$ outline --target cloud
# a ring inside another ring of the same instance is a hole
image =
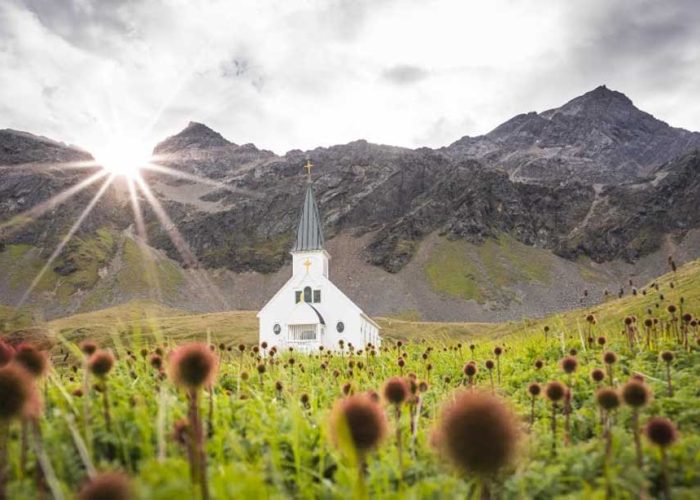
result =
[[[691,0],[674,0],[669,2],[580,0],[454,2],[447,0],[310,0],[292,3],[279,0],[200,1],[164,0],[10,0],[0,4],[0,108],[4,127],[19,128],[89,148],[117,135],[135,135],[151,145],[180,130],[191,120],[204,122],[236,143],[252,142],[282,154],[287,149],[326,146],[358,139],[404,146],[443,146],[465,135],[483,134],[517,113],[550,109],[603,83],[630,96],[638,106],[675,125],[700,130],[700,77],[695,70],[700,64],[700,11]]]
[[[421,81],[428,77],[429,73],[427,70],[413,65],[398,65],[385,69],[382,73],[382,77],[393,83],[400,85],[412,84]]]

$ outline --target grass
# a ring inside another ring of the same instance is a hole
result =
[[[502,235],[495,239],[487,239],[482,245],[476,245],[463,240],[453,240],[441,239],[432,252],[425,266],[425,270],[430,286],[436,291],[455,297],[476,301],[480,303],[490,300],[509,301],[515,299],[515,294],[509,289],[518,284],[534,282],[546,284],[550,281],[550,266],[552,257],[549,253],[523,244],[506,235]]]
[[[152,352],[157,345],[168,351],[187,339],[224,344],[224,349],[213,348],[222,361],[212,394],[213,412],[208,443],[208,479],[213,498],[348,498],[355,489],[355,470],[328,438],[328,412],[347,381],[358,391],[377,389],[390,376],[399,374],[397,357],[405,359],[404,375],[411,371],[430,385],[423,394],[414,443],[404,419],[405,451],[403,469],[397,465],[395,440],[389,438],[368,459],[367,493],[370,498],[478,498],[479,482],[475,476],[455,474],[430,444],[441,406],[463,387],[461,367],[473,357],[478,366],[477,388],[489,391],[492,385],[485,365],[496,345],[505,347],[500,362],[502,381],[494,388],[517,416],[523,439],[518,462],[493,479],[492,492],[496,498],[617,498],[660,497],[660,453],[645,440],[643,468],[637,468],[630,426],[631,411],[624,406],[617,411],[612,427],[611,460],[607,462],[590,370],[601,365],[602,348],[580,341],[586,308],[539,320],[497,324],[429,323],[380,318],[387,340],[379,354],[327,355],[322,359],[283,352],[260,379],[255,369],[259,361],[248,348],[242,356],[237,349],[238,342],[256,339],[257,324],[252,312],[193,314],[151,303],[139,302],[53,321],[48,324],[60,340],[54,352],[54,368],[46,388],[46,407],[40,422],[48,462],[55,472],[54,486],[67,498],[81,486],[88,468],[125,470],[133,479],[139,498],[163,499],[197,495],[189,483],[187,455],[169,436],[174,422],[187,414],[186,396],[160,375],[138,351]],[[684,303],[684,311],[700,314],[700,260],[658,279],[659,290],[611,301],[592,310],[598,319],[594,334],[607,336],[607,348],[620,356],[614,370],[614,386],[619,387],[632,373],[642,373],[655,398],[641,413],[642,424],[652,416],[667,416],[679,427],[681,439],[668,452],[672,492],[675,498],[697,498],[700,494],[700,347],[685,350],[675,342],[672,330],[660,329],[651,350],[637,344],[630,350],[626,337],[620,333],[625,316],[635,314],[641,321],[648,313],[670,326],[666,305]],[[81,356],[74,343],[87,335],[113,350],[119,360],[108,378],[113,429],[108,431],[101,417],[101,397],[94,390],[88,395],[89,421],[83,418],[84,400],[73,392],[82,386]],[[534,425],[529,428],[530,401],[525,388],[532,381],[543,383],[557,378],[572,386],[570,442],[563,443],[563,414],[559,414],[558,453],[551,455],[550,408],[544,399],[536,400]],[[35,455],[30,451],[27,474],[20,476],[20,428],[14,423],[9,441],[10,471],[8,498],[24,499],[40,497],[34,479]],[[666,392],[665,366],[659,359],[660,350],[672,349],[676,356],[671,369],[676,390],[672,396]],[[580,367],[570,378],[563,374],[558,361],[574,347]],[[204,396],[200,410],[206,417],[210,400]],[[405,339],[400,350],[388,337]],[[301,394],[309,395],[309,407],[300,404]],[[550,336],[543,336],[543,325],[551,326]],[[542,370],[533,368],[537,359],[544,361]],[[466,347],[466,341],[476,345],[473,353]],[[275,382],[280,380],[284,389],[276,391]]]

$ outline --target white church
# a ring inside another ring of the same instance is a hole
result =
[[[291,277],[285,284],[259,312],[259,343],[267,342],[268,346],[276,346],[279,351],[293,346],[295,351],[316,352],[322,345],[325,350],[339,351],[341,339],[346,347],[350,343],[356,350],[365,349],[366,344],[381,345],[380,327],[330,281],[330,254],[325,250],[322,225],[311,182],[310,171],[312,165],[307,162],[308,184],[299,222],[295,244],[291,252],[293,260]]]

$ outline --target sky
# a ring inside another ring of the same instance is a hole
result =
[[[365,139],[371,142],[411,147],[447,145],[465,135],[482,135],[516,114],[553,108],[602,84],[626,94],[640,108],[673,125],[700,131],[700,8],[695,0],[659,1],[561,0],[282,0],[3,0],[0,4],[0,127],[29,131],[94,151],[111,147],[152,148],[157,142],[183,129],[191,121],[203,122],[237,144],[252,143],[280,154],[292,149],[307,149]]]

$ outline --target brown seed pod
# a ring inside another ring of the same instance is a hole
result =
[[[663,448],[670,446],[678,439],[678,433],[676,428],[672,421],[666,418],[660,417],[652,417],[647,423],[644,429],[644,433],[652,443]]]
[[[173,351],[169,361],[170,373],[171,377],[175,384],[186,387],[190,389],[195,389],[205,385],[210,385],[216,374],[218,363],[217,359],[207,345],[199,343],[190,343],[182,346]]]
[[[628,406],[635,408],[640,408],[647,405],[651,397],[650,389],[641,381],[632,379],[623,386],[621,391],[623,400]]]
[[[98,377],[105,377],[111,370],[115,361],[114,357],[110,352],[101,350],[93,353],[88,360],[88,368],[92,374]]]
[[[81,490],[78,496],[79,500],[129,500],[134,498],[131,481],[127,475],[117,472],[109,472],[99,474],[88,481]]]
[[[600,388],[596,393],[596,400],[599,406],[605,410],[610,411],[615,409],[620,406],[620,397],[617,391],[611,388]]]
[[[494,474],[512,462],[515,456],[520,434],[515,416],[499,398],[488,393],[473,391],[463,391],[443,408],[439,425],[434,438],[434,442],[447,458],[460,470],[469,473],[485,476]]]
[[[386,433],[386,418],[380,406],[368,394],[357,394],[337,401],[331,414],[330,421],[330,428],[333,441],[338,444],[346,428],[352,445],[358,455],[362,456],[378,446]]]
[[[404,379],[399,377],[392,377],[385,382],[383,392],[384,398],[390,403],[396,405],[402,404],[409,396],[409,389]]]
[[[557,402],[561,401],[564,397],[566,393],[567,388],[564,384],[558,381],[551,381],[546,385],[545,390],[545,394],[548,399],[553,402]]]

